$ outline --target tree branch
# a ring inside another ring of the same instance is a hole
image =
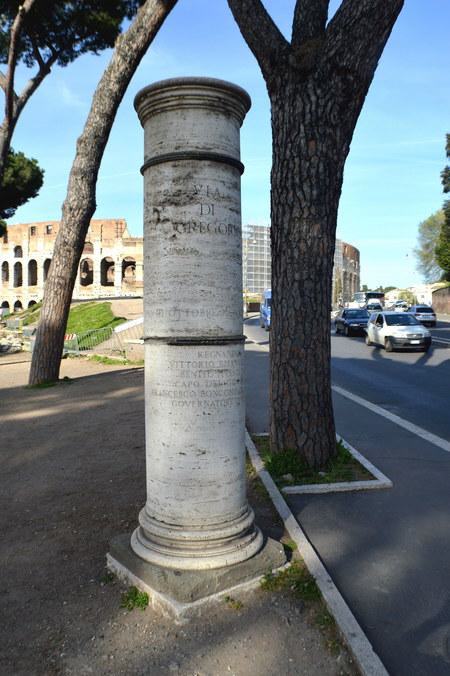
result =
[[[322,37],[325,33],[326,24],[328,15],[329,0],[297,0],[295,7],[292,30],[292,45],[296,47],[310,40]]]
[[[344,0],[327,27],[326,34],[326,59],[329,64],[339,69],[350,69],[363,80],[367,81],[369,87],[380,57],[397,18],[404,4],[404,0]]]
[[[0,73],[0,87],[6,94],[7,80],[7,79],[5,75],[1,70]]]
[[[13,113],[13,118],[17,118],[30,97],[36,90],[44,79],[50,72],[51,68],[57,59],[58,56],[56,52],[45,62],[43,61],[43,66],[34,77],[29,80],[22,91],[18,97],[17,95]]]
[[[30,10],[35,0],[25,0],[24,4],[19,6],[18,12],[11,27],[6,76],[5,93],[5,119],[7,123],[12,118],[14,106],[14,83],[15,69],[17,64],[18,50],[20,37],[24,20],[27,14]]]
[[[266,80],[272,75],[273,67],[280,59],[283,53],[288,53],[290,46],[262,4],[260,0],[228,0],[228,4],[244,38],[258,62]]]
[[[39,67],[39,71],[45,69],[45,63],[40,52],[36,42],[35,35],[31,35],[31,41],[34,55]]]

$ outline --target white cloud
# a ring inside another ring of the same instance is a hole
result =
[[[61,99],[67,107],[82,109],[86,109],[86,104],[77,94],[72,91],[64,81],[59,81],[59,88],[61,96]]]

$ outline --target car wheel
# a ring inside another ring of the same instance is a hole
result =
[[[337,336],[340,332],[339,326],[336,322],[335,324],[335,333]]]
[[[371,340],[370,339],[368,334],[366,334],[365,338],[365,342],[367,346],[372,346],[373,344]]]
[[[386,339],[385,340],[385,348],[386,352],[392,352],[393,350],[393,345],[390,339],[388,338]]]

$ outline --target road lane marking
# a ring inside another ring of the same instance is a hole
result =
[[[432,344],[435,343],[440,343],[446,345],[450,345],[450,339],[446,339],[446,338],[432,336]]]
[[[403,419],[381,407],[366,400],[336,385],[332,385],[332,390],[351,400],[384,417],[392,422],[429,442],[445,451],[450,453],[450,442],[408,421]],[[441,342],[450,345],[450,341],[440,338],[436,340],[433,336],[433,340]],[[264,349],[268,351],[268,347],[262,343],[255,343]]]
[[[275,484],[270,474],[265,468],[264,464],[247,430],[245,431],[246,447],[252,464],[257,474],[263,483],[290,536],[297,546],[298,551],[311,575],[314,577],[331,614],[334,618],[363,676],[388,676],[388,673],[340,592],[328,572],[308,538]]]
[[[332,390],[339,394],[356,403],[387,419],[410,432],[420,437],[445,451],[450,453],[450,442],[408,421],[403,419],[381,407],[354,394],[336,385],[332,385]]]

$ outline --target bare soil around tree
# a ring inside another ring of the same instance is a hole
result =
[[[178,625],[150,608],[130,611],[120,607],[124,587],[106,574],[105,559],[110,538],[136,528],[138,513],[145,501],[145,471],[143,369],[106,366],[82,360],[64,360],[61,371],[62,382],[52,387],[26,389],[29,364],[20,354],[0,358],[0,670],[1,676],[83,674],[217,676],[230,673],[239,676],[329,675],[357,673],[344,649],[329,650],[326,637],[313,623],[307,605],[287,592],[245,592],[206,611],[186,624]],[[280,538],[284,533],[270,502],[252,486],[249,494],[260,525],[268,534]]]

